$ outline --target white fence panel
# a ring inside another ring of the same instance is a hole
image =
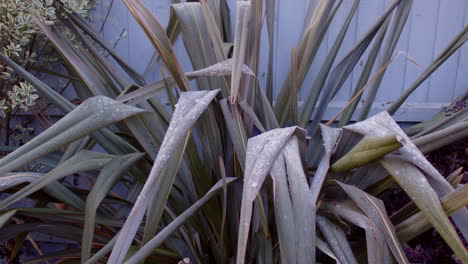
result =
[[[405,51],[419,63],[420,67],[401,56],[389,66],[384,78],[371,114],[384,110],[394,100],[413,82],[464,26],[468,24],[468,0],[414,0],[412,10],[395,52]],[[457,52],[429,78],[425,81],[407,101],[395,117],[399,121],[420,121],[428,118],[439,110],[441,106],[449,104],[453,99],[468,88],[468,48],[466,45]],[[154,49],[144,33],[121,0],[116,0],[113,4],[107,21],[103,29],[103,34],[108,41],[116,44],[115,49],[134,66],[142,74],[149,64],[154,53]],[[277,4],[275,27],[276,31],[274,71],[274,89],[278,92],[289,70],[291,48],[297,46],[303,28],[309,0],[276,0]],[[359,40],[391,1],[387,0],[361,0],[359,8],[353,19],[335,63],[339,62],[343,57]],[[312,84],[354,1],[344,0],[331,26],[330,32],[326,35],[323,46],[319,51],[306,79],[299,98],[303,98]],[[331,104],[325,118],[330,118],[346,104],[350,97],[365,61],[362,61],[356,68]],[[170,0],[143,0],[147,7],[153,12],[163,25],[168,24]],[[265,28],[262,33],[261,64],[259,78],[264,84],[266,77],[266,59],[268,52],[268,37]],[[180,38],[173,47],[185,71],[191,71],[191,65]],[[100,27],[112,0],[101,0],[95,14],[95,27]],[[160,78],[159,66],[155,66],[147,77],[153,80]],[[228,0],[231,10],[232,19],[235,19],[235,0]]]

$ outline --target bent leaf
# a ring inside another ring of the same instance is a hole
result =
[[[19,75],[29,82],[37,89],[39,94],[47,98],[64,113],[69,113],[76,107],[71,102],[41,81],[37,78],[0,52],[0,58],[14,70]],[[92,135],[95,140],[107,151],[113,154],[118,155],[129,153],[136,152],[135,148],[121,138],[117,136],[107,128],[104,128]]]
[[[136,233],[150,202],[157,192],[161,199],[156,202],[163,205],[165,204],[174,181],[175,172],[171,179],[161,179],[162,172],[173,168],[167,168],[167,163],[173,159],[181,159],[173,153],[180,145],[184,143],[190,130],[202,113],[208,106],[220,90],[204,91],[182,93],[164,139],[149,176],[119,235],[110,257],[109,262],[114,263],[121,263],[124,259]],[[157,226],[164,206],[159,206],[159,212],[153,213],[158,216],[152,224]]]
[[[82,207],[83,201],[71,191],[61,184],[56,182],[53,182],[48,185],[44,187],[44,191],[53,197],[64,203],[76,208]],[[0,191],[4,190],[23,183],[30,183],[34,182],[39,181],[47,174],[43,173],[36,173],[26,172],[24,173],[9,173],[5,176],[0,176]]]
[[[352,131],[357,132],[363,135],[378,136],[397,135],[402,146],[398,151],[404,158],[415,165],[428,175],[427,179],[434,190],[435,190],[439,197],[442,197],[455,190],[424,156],[404,132],[387,112],[383,112],[363,121],[347,126],[346,128]],[[463,208],[452,216],[464,237],[468,237],[468,211],[464,208]]]
[[[28,185],[20,190],[11,195],[7,198],[0,202],[0,210],[13,203],[37,191],[51,183],[68,175],[75,173],[94,170],[104,167],[106,163],[110,161],[114,156],[107,154],[99,153],[86,150],[83,150],[55,168],[42,177],[32,182]],[[79,209],[83,209],[85,204],[81,201]]]
[[[170,76],[164,79],[147,85],[134,91],[132,91],[118,97],[116,100],[130,105],[134,105],[153,97],[162,92],[168,87],[172,87],[176,84],[173,77]],[[190,72],[188,72],[185,74],[189,80],[193,80],[200,77],[227,76],[232,75],[232,59],[228,59],[217,63],[206,68]],[[255,76],[252,70],[247,66],[244,63],[241,67],[242,74],[243,73],[251,76]]]
[[[312,193],[312,198],[315,205],[317,203],[319,194],[321,190],[329,169],[330,165],[330,160],[335,151],[335,146],[342,132],[342,129],[331,128],[327,126],[321,124],[320,126],[323,143],[324,149],[324,154],[319,164],[311,184],[310,189]]]
[[[337,182],[340,186],[351,198],[372,221],[377,226],[384,236],[388,246],[391,250],[394,256],[398,263],[409,263],[404,252],[403,248],[399,242],[396,235],[394,227],[389,219],[383,203],[382,201],[376,198],[353,186],[338,182]]]
[[[83,230],[82,246],[81,251],[81,259],[83,262],[89,259],[91,251],[91,249],[94,233],[94,228],[96,220],[96,213],[98,206],[122,175],[139,159],[145,154],[142,153],[137,153],[115,158],[102,169],[91,191],[88,195],[86,200],[85,223]]]
[[[396,226],[397,234],[400,241],[405,242],[409,241],[426,231],[432,227],[431,223],[427,219],[422,212],[418,212]],[[465,184],[450,194],[446,196],[441,199],[441,203],[446,215],[450,215],[468,204],[468,185]]]
[[[457,257],[463,262],[468,262],[468,253],[445,213],[440,203],[438,195],[431,186],[426,178],[418,168],[406,161],[394,157],[391,157],[381,160],[381,163],[401,187],[412,199],[424,215],[439,233],[454,252]]]
[[[134,115],[144,112],[143,110],[123,104],[103,96],[97,96],[86,100],[71,112],[45,131],[27,143],[0,160],[0,175],[14,170],[40,157],[50,153],[62,146],[70,143],[95,131]]]
[[[339,172],[346,171],[355,168],[360,167],[366,164],[376,160],[393,151],[401,147],[401,143],[399,143],[397,137],[394,135],[388,135],[382,137],[366,136],[357,144],[344,156],[334,163],[331,167],[332,171]]]
[[[337,215],[339,217],[365,230],[366,234],[366,239],[368,263],[384,263],[384,248],[387,247],[382,233],[377,227],[370,219],[357,209],[342,203],[332,202],[326,202],[322,204],[323,209]]]
[[[153,238],[148,242],[141,248],[129,259],[124,264],[139,263],[152,253],[152,251],[162,244],[170,235],[174,232],[186,221],[194,214],[216,194],[223,189],[223,185],[229,184],[236,180],[238,179],[230,177],[219,181],[199,200],[192,205],[163,229]]]
[[[257,196],[264,181],[270,170],[276,166],[282,168],[280,164],[275,164],[282,161],[278,159],[281,152],[293,135],[297,134],[304,141],[304,130],[294,127],[281,129],[275,129],[249,139],[247,146],[247,151],[245,168],[244,173],[244,186],[241,205],[241,216],[239,230],[237,258],[237,264],[245,263],[244,262],[251,219],[252,214],[253,202]],[[293,213],[290,210],[291,218]]]
[[[191,72],[186,73],[187,77],[191,77],[214,76],[223,76],[232,75],[233,60],[232,58],[224,61],[219,62],[206,68]],[[247,65],[243,64],[240,67],[239,72],[248,75],[255,76],[255,74]]]
[[[341,228],[329,220],[325,217],[317,215],[317,225],[321,231],[327,241],[329,245],[332,249],[339,262],[345,264],[356,264],[358,263],[351,248],[349,241],[348,241],[344,232]]]

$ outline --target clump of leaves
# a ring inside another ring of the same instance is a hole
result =
[[[301,107],[297,97],[318,48],[342,1],[311,1],[303,38],[291,54],[292,68],[278,96],[274,99],[271,81],[264,89],[257,80],[261,31],[264,11],[271,45],[273,40],[274,1],[238,1],[234,37],[230,31],[230,13],[226,1],[208,1],[178,3],[173,5],[169,24],[166,30],[140,0],[123,0],[155,47],[162,65],[163,79],[150,84],[117,54],[105,40],[78,14],[69,13],[51,27],[37,18],[38,25],[77,76],[73,87],[84,102],[76,106],[0,52],[0,58],[61,110],[66,115],[44,132],[0,160],[0,189],[9,194],[0,204],[0,241],[14,238],[15,248],[21,247],[28,232],[40,232],[77,242],[82,246],[73,250],[52,252],[30,262],[59,258],[79,258],[82,263],[173,263],[180,261],[196,263],[311,263],[335,260],[340,263],[409,263],[403,245],[433,226],[461,261],[468,262],[468,254],[448,216],[452,216],[462,235],[468,237],[467,186],[452,185],[428,162],[418,147],[431,145],[451,133],[467,134],[468,121],[463,119],[449,126],[435,128],[411,139],[395,122],[391,116],[415,87],[466,41],[466,26],[417,82],[387,111],[367,119],[368,111],[381,81],[376,81],[391,60],[395,46],[409,14],[412,0],[394,0],[349,53],[334,64],[350,23],[361,1],[355,1],[326,61]],[[365,66],[354,95],[335,129],[321,123],[326,107],[361,59],[367,60]],[[378,195],[396,185],[412,199],[403,209],[389,215]],[[178,36],[182,37],[194,71],[183,72],[171,45]],[[369,86],[366,104],[359,116],[360,122],[349,124],[359,97]],[[20,169],[32,162],[38,162],[50,168],[41,173],[33,173]],[[90,181],[88,186],[76,187],[64,180],[71,174]],[[34,206],[14,209],[9,207],[26,198],[35,201]],[[115,63],[103,56],[100,47],[108,52]],[[362,58],[367,48],[372,49],[367,58]],[[74,35],[73,40],[64,36],[67,31]],[[232,58],[227,48],[233,46]],[[458,172],[449,178],[459,179]],[[98,145],[103,151],[93,151]],[[165,105],[162,95],[169,99]],[[376,63],[379,52],[382,60]],[[379,74],[372,76],[373,68]]]

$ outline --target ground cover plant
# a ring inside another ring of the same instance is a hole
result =
[[[36,16],[32,18],[68,65],[74,88],[82,101],[78,104],[69,101],[1,52],[0,59],[66,115],[45,131],[0,160],[0,189],[5,197],[0,203],[0,240],[11,242],[7,261],[13,261],[24,243],[34,243],[29,233],[45,233],[70,242],[71,248],[46,253],[25,263],[38,263],[45,260],[66,263],[320,263],[410,263],[403,245],[431,228],[435,228],[458,260],[467,263],[468,254],[449,216],[465,239],[468,233],[467,187],[461,183],[462,173],[457,169],[446,178],[425,158],[424,153],[467,137],[468,124],[466,107],[454,107],[450,113],[443,112],[405,133],[391,117],[414,90],[467,40],[468,27],[463,28],[419,78],[386,111],[372,117],[368,115],[386,68],[396,56],[395,47],[409,14],[412,0],[394,0],[345,57],[337,62],[337,55],[360,1],[355,1],[307,97],[299,104],[297,96],[327,30],[342,2],[325,0],[312,2],[301,41],[291,53],[291,69],[277,96],[273,97],[271,48],[267,86],[263,88],[257,80],[261,29],[265,18],[270,48],[273,41],[274,1],[238,1],[234,32],[230,32],[229,10],[226,1],[173,2],[169,26],[165,29],[140,0],[123,0],[153,44],[162,63],[162,80],[150,84],[116,53],[80,15],[72,12],[62,12],[57,23],[49,26]],[[325,124],[321,124],[328,103],[337,93],[360,60],[365,60],[365,65],[348,105],[337,117]],[[412,198],[403,208],[390,215],[378,196],[396,186]],[[171,44],[180,36],[183,40],[194,71],[183,72]],[[365,93],[367,102],[357,116],[358,123],[350,123],[360,97]],[[90,184],[75,186],[67,180],[71,174]],[[32,201],[31,207],[15,208],[15,203],[24,199]],[[64,7],[56,1],[56,8]]]
[[[38,78],[59,74],[54,70],[63,62],[53,47],[41,33],[40,29],[33,20],[34,15],[47,24],[54,24],[57,19],[57,10],[52,0],[43,1],[13,0],[13,1],[0,1],[0,51],[6,55],[24,68],[34,73]],[[36,105],[39,97],[34,86],[13,73],[12,68],[0,60],[0,120],[0,141],[3,146],[13,146],[15,140],[22,143],[27,140],[27,136],[32,133],[31,120],[22,120],[21,124],[12,127],[14,117],[31,109],[42,114],[45,109]],[[60,12],[75,12],[90,19],[89,10],[93,7],[92,2],[85,0],[62,0],[64,7]],[[68,85],[65,81],[64,86]]]

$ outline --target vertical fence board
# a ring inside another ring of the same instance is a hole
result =
[[[438,1],[431,1],[433,0],[422,3],[416,0],[411,12],[411,16],[414,17],[411,28],[410,43],[408,50],[407,49],[408,54],[414,58],[420,66],[418,67],[411,63],[406,70],[406,79],[404,84],[404,88],[409,87],[432,61],[433,59],[433,52],[436,33],[435,29],[437,25],[437,21],[439,6]],[[430,83],[427,79],[410,97],[411,102],[422,103],[427,103],[426,96]]]
[[[284,81],[289,71],[291,63],[291,48],[297,46],[304,28],[304,22],[307,10],[307,5],[308,1],[305,0],[287,1],[278,0],[277,27],[277,39],[275,45],[275,58],[276,60],[274,69],[275,73],[273,80],[276,90],[274,94],[278,92]]]
[[[462,8],[467,1],[465,0],[451,0],[449,1],[441,1],[439,13],[439,19],[437,29],[437,38],[435,38],[435,56],[438,56],[442,50],[446,48],[448,42],[450,42],[459,32],[464,25],[464,9]],[[441,102],[451,101],[456,96],[455,91],[457,70],[459,53],[456,53],[432,75],[430,87],[427,93],[427,101],[430,102],[435,100]],[[468,71],[465,67],[465,75]]]
[[[461,48],[461,50],[458,58],[457,71],[457,75],[455,89],[455,95],[457,96],[463,92],[464,91],[468,90],[468,74],[466,74],[468,71],[468,48],[466,44]],[[465,1],[464,14],[463,25],[468,25],[468,1]]]
[[[417,61],[422,67],[417,66],[402,57],[389,66],[376,99],[373,113],[382,110],[414,81],[448,43],[468,22],[468,0],[415,0],[405,28],[395,50],[395,54],[399,51],[405,51]],[[430,78],[420,86],[403,107],[405,109],[396,116],[400,121],[419,121],[430,117],[441,105],[445,105],[468,88],[468,48],[464,47],[456,53]],[[275,35],[273,84],[276,95],[282,85],[290,68],[291,47],[297,48],[303,29],[309,0],[276,0]],[[133,66],[142,73],[146,68],[154,51],[153,47],[135,20],[129,13],[122,1],[115,0],[110,15],[103,31],[104,36],[112,44],[119,40],[116,49]],[[361,0],[359,8],[351,24],[335,63],[341,60],[348,51],[352,49],[391,1],[387,0]],[[319,50],[304,83],[299,99],[303,99],[318,73],[353,3],[351,0],[345,0],[331,25],[330,31],[325,37],[323,45]],[[367,50],[362,59],[330,105],[326,118],[331,116],[348,101],[358,79],[368,53]],[[168,22],[170,0],[143,0],[147,6],[165,26]],[[261,36],[259,79],[264,88],[268,50],[268,38],[265,21]],[[181,38],[174,44],[174,50],[184,70],[191,71],[191,66]],[[95,24],[98,29],[111,0],[102,0],[95,12]],[[236,0],[227,0],[231,10],[232,28],[235,24]],[[150,82],[160,78],[159,66],[155,66],[148,78]],[[124,29],[126,33],[123,38],[119,37]],[[374,73],[378,70],[374,68]]]

